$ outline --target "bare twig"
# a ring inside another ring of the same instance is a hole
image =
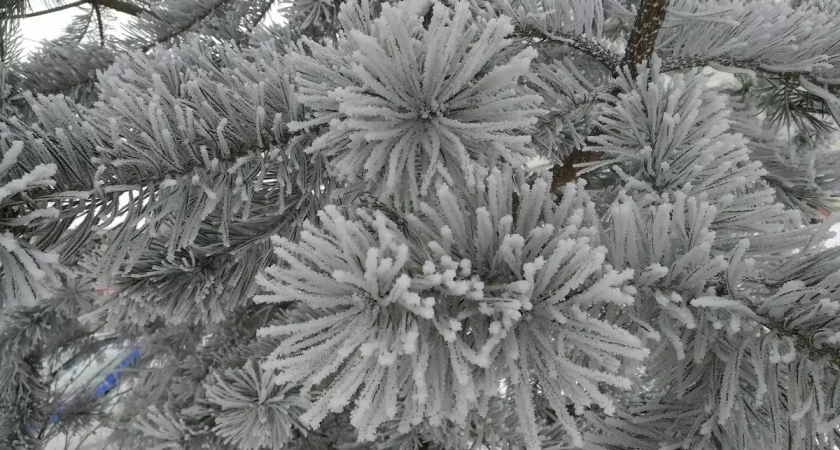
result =
[[[826,83],[810,72],[800,71],[781,72],[768,70],[758,61],[748,60],[739,60],[727,57],[704,58],[686,57],[667,59],[662,64],[662,71],[665,72],[688,69],[696,67],[711,66],[726,67],[742,69],[746,69],[754,72],[795,79],[802,76],[808,81],[823,88],[836,95],[840,95],[840,83]]]
[[[149,13],[151,12],[141,7],[131,3],[126,2],[122,0],[97,0],[98,4],[104,7],[120,12],[134,16],[138,16],[145,13]]]
[[[11,16],[12,19],[23,19],[30,18],[53,13],[72,8],[81,6],[89,2],[87,0],[81,0],[74,2],[47,9],[40,11],[15,16]]]
[[[92,4],[95,12],[97,21],[98,29],[99,33],[100,45],[104,47],[105,43],[104,26],[103,20],[101,14],[100,4],[100,0],[94,0]]]
[[[149,13],[149,11],[137,5],[120,0],[80,0],[44,10],[19,15],[10,17],[13,19],[23,19],[41,16],[68,9],[82,6],[86,4],[91,4],[95,7],[98,5],[120,12],[134,16],[138,16],[144,13]]]

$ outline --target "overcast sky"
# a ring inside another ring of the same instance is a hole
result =
[[[83,12],[83,9],[76,7],[57,12],[22,20],[21,27],[23,38],[24,53],[28,53],[38,47],[41,40],[47,40],[59,37],[64,29],[72,20],[74,16]],[[31,0],[31,9],[36,12],[48,9],[45,0]],[[121,13],[115,13],[121,20],[126,20],[126,15]]]
[[[65,28],[72,20],[74,16],[80,14],[84,11],[82,8],[76,7],[57,12],[22,20],[21,29],[22,27],[24,53],[28,53],[38,47],[41,40],[47,40],[56,38],[60,36]],[[47,0],[30,0],[32,12],[36,12],[48,9]],[[270,23],[281,18],[281,14],[277,12],[277,5],[269,13],[266,20]],[[127,23],[131,16],[118,12],[114,12],[120,23]],[[55,4],[55,0],[49,2]],[[116,24],[118,29],[120,24]]]

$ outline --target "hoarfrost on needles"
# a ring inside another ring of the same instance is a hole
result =
[[[267,269],[258,282],[271,293],[254,297],[259,302],[299,302],[325,311],[323,316],[304,322],[262,328],[260,335],[284,337],[263,367],[275,370],[277,383],[301,383],[307,391],[338,371],[329,386],[325,386],[302,419],[316,427],[329,412],[337,412],[354,402],[351,420],[363,439],[374,439],[377,426],[398,416],[406,429],[424,419],[434,424],[446,419],[461,424],[469,412],[481,407],[503,382],[515,389],[517,408],[530,448],[539,448],[531,389],[525,374],[535,373],[554,408],[565,411],[567,405],[597,405],[611,412],[614,404],[600,383],[626,390],[631,382],[618,370],[625,359],[642,359],[647,353],[638,337],[589,313],[605,303],[623,307],[634,302],[626,283],[633,275],[632,270],[617,272],[605,264],[605,248],[598,245],[599,228],[593,205],[583,190],[583,183],[566,186],[562,203],[554,205],[544,179],[516,187],[510,184],[510,174],[495,170],[463,195],[457,197],[445,184],[414,213],[407,216],[405,232],[378,210],[329,207],[319,213],[320,227],[307,224],[298,243],[279,237],[274,244],[280,263]],[[563,424],[577,436],[580,432],[570,416],[562,416]],[[398,405],[397,393],[406,395]]]
[[[339,16],[344,31],[336,49],[304,39],[300,48],[291,55],[292,66],[296,68],[300,102],[310,108],[312,118],[289,125],[292,130],[324,129],[308,150],[329,156],[334,174],[353,183],[361,182],[380,197],[416,203],[440,178],[449,184],[475,183],[474,172],[478,166],[500,161],[512,164],[523,164],[531,155],[529,130],[544,111],[538,108],[541,98],[518,89],[517,79],[528,72],[530,61],[537,55],[533,49],[525,49],[514,54],[504,51],[513,43],[505,37],[513,31],[509,18],[501,17],[482,22],[474,20],[468,3],[457,3],[453,11],[438,3],[433,6],[433,14],[428,29],[410,9],[383,5],[381,15],[371,22],[366,16],[367,2],[348,3]]]

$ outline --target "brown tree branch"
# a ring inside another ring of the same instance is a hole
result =
[[[563,160],[562,164],[556,164],[551,168],[552,175],[551,192],[556,192],[566,184],[577,179],[577,166],[581,164],[597,161],[601,157],[601,153],[592,151],[584,151],[581,149],[577,149],[572,152]]]
[[[96,15],[97,22],[99,35],[100,45],[104,47],[105,43],[104,25],[101,13],[100,0],[94,0],[92,4]]]
[[[628,66],[633,76],[637,75],[636,70],[636,66],[642,62],[650,60],[653,54],[658,33],[664,21],[668,4],[668,0],[642,0],[638,14],[637,14],[631,34],[628,40],[627,49],[623,59],[622,64]]]
[[[668,0],[642,0],[639,11],[634,22],[634,26],[628,41],[627,49],[623,58],[620,62],[620,66],[628,66],[631,74],[635,77],[637,73],[636,65],[649,60],[653,54],[658,33],[664,21]],[[576,149],[565,158],[562,164],[556,164],[552,169],[553,178],[552,187],[555,192],[557,188],[575,180],[578,176],[577,165],[597,161],[602,154],[595,152],[583,151],[583,149]],[[602,130],[595,126],[589,136],[602,134]],[[620,67],[613,67],[612,71],[617,71]],[[616,95],[617,91],[609,93]]]

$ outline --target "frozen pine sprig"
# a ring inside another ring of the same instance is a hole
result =
[[[466,420],[467,426],[463,428],[451,423],[434,426],[424,423],[414,427],[407,432],[400,430],[399,421],[386,422],[380,429],[377,441],[370,443],[356,443],[341,447],[346,450],[384,450],[388,449],[413,450],[429,449],[440,450],[469,448],[477,442],[483,442],[487,448],[503,448],[508,445],[514,448],[521,448],[520,430],[512,398],[503,396],[489,398],[481,411],[472,412]],[[477,434],[481,440],[476,439]]]
[[[309,109],[310,119],[290,124],[291,130],[303,130],[325,125],[324,131],[307,150],[328,156],[334,174],[351,183],[361,182],[382,199],[392,197],[400,202],[418,200],[441,178],[449,184],[473,183],[474,165],[498,162],[523,164],[531,154],[529,130],[544,111],[537,108],[540,96],[523,94],[517,87],[518,78],[527,73],[536,52],[529,48],[514,54],[506,50],[512,42],[505,37],[513,31],[509,18],[501,17],[486,21],[474,20],[468,2],[457,2],[453,10],[436,3],[428,28],[423,26],[423,17],[414,14],[410,1],[397,7],[385,4],[379,17],[371,19],[368,1],[345,3],[339,16],[343,30],[336,48],[326,47],[305,39],[290,59],[297,72],[299,101]]]
[[[58,254],[40,249],[34,236],[21,235],[20,230],[37,225],[43,225],[44,221],[57,217],[59,213],[57,208],[26,200],[28,192],[41,188],[50,188],[53,184],[52,178],[56,172],[56,164],[40,164],[27,171],[18,163],[25,148],[23,141],[10,141],[4,135],[0,140],[0,204],[0,307],[31,306],[38,300],[51,295],[51,289],[58,287],[60,264]],[[34,209],[29,205],[37,205]]]
[[[811,343],[826,353],[828,349],[840,350],[840,294],[840,273],[835,272],[817,283],[810,285],[798,280],[789,281],[782,286],[771,296],[766,298],[758,305],[757,310],[760,314],[767,315],[782,325],[787,333],[794,333],[801,336],[807,336]]]
[[[99,78],[99,103],[82,110],[62,96],[30,98],[32,110],[39,120],[33,127],[15,119],[0,124],[0,131],[10,139],[24,141],[29,150],[25,162],[30,169],[37,163],[55,163],[60,167],[55,176],[56,187],[66,198],[92,192],[96,198],[107,199],[97,220],[82,221],[66,239],[82,240],[104,223],[118,225],[99,269],[106,276],[122,272],[137,262],[152,260],[147,250],[164,240],[167,251],[163,255],[171,264],[180,251],[190,252],[195,245],[213,253],[226,253],[251,242],[256,232],[270,235],[278,224],[265,218],[294,206],[295,212],[282,214],[291,221],[308,212],[309,204],[332,186],[322,168],[311,165],[312,158],[303,153],[301,139],[290,137],[285,122],[298,118],[302,108],[296,103],[285,56],[268,45],[245,50],[224,44],[208,46],[193,40],[177,48],[124,54]],[[118,207],[117,198],[128,199],[128,203]],[[254,224],[273,223],[259,231]]]
[[[634,290],[624,284],[632,277],[632,270],[617,272],[605,264],[606,249],[598,245],[598,221],[592,204],[583,189],[584,183],[565,185],[559,204],[554,204],[547,181],[539,178],[534,184],[513,188],[509,175],[494,171],[479,190],[466,195],[457,195],[446,187],[439,189],[436,201],[421,205],[420,213],[408,216],[408,221],[439,259],[445,263],[457,255],[470,261],[469,272],[483,281],[485,294],[472,313],[451,312],[465,317],[460,326],[463,330],[457,347],[467,361],[494,374],[491,385],[502,383],[512,388],[525,444],[529,448],[539,448],[538,430],[529,380],[533,377],[539,382],[542,392],[573,442],[580,444],[583,438],[574,420],[567,412],[567,406],[585,407],[596,404],[610,415],[614,408],[612,400],[601,391],[601,385],[621,389],[630,387],[630,381],[618,371],[624,358],[643,359],[647,353],[639,339],[625,330],[599,318],[605,304],[620,309],[632,303]],[[488,377],[488,373],[476,372],[475,377]]]
[[[602,38],[604,26],[604,12],[605,4],[610,2],[596,1],[566,0],[517,0],[509,2],[494,2],[494,6],[512,16],[524,27],[530,26],[535,28],[545,35],[565,38],[570,41],[572,36],[578,42],[592,42],[595,47],[597,40]]]
[[[777,202],[800,211],[809,219],[822,219],[825,211],[836,211],[835,198],[840,191],[840,162],[836,157],[836,135],[832,134],[822,138],[811,139],[806,145],[792,145],[788,131],[780,133],[773,129],[767,129],[756,115],[757,111],[745,105],[734,104],[735,110],[731,119],[732,130],[741,134],[749,139],[748,146],[753,160],[761,161],[768,174],[762,177],[775,192]]]
[[[333,26],[336,21],[337,6],[337,2],[330,0],[296,0],[283,8],[282,11],[297,20],[301,29],[312,28],[333,31]]]
[[[435,299],[411,291],[411,277],[403,271],[412,261],[407,239],[380,212],[373,215],[359,209],[347,217],[333,205],[319,212],[320,228],[306,222],[298,243],[275,237],[276,253],[280,263],[267,269],[256,281],[272,294],[255,296],[257,302],[301,302],[312,308],[326,309],[324,315],[306,321],[265,327],[258,332],[263,336],[280,336],[285,337],[262,366],[276,371],[275,383],[301,384],[304,392],[320,386],[320,393],[301,420],[317,428],[329,412],[340,412],[358,393],[351,419],[362,440],[373,440],[378,425],[395,417],[398,411],[397,395],[403,391],[407,402],[417,405],[419,413],[414,421],[424,418],[421,406],[429,402],[442,403],[444,396],[450,398],[441,386],[428,387],[425,370],[431,362],[448,361],[442,338],[435,339],[434,313]],[[448,375],[448,363],[438,370]]]
[[[837,270],[830,252],[802,255],[805,250],[768,274],[766,261],[756,261],[747,253],[752,240],[745,238],[723,248],[714,244],[720,239],[711,228],[719,213],[715,205],[677,191],[673,196],[663,195],[656,203],[619,194],[619,200],[611,206],[605,240],[613,265],[635,268],[636,302],[624,313],[624,319],[638,326],[652,352],[639,376],[637,388],[645,392],[642,403],[622,405],[617,414],[620,421],[628,421],[627,435],[610,433],[610,438],[623,443],[619,448],[690,448],[711,441],[748,443],[746,449],[778,445],[790,436],[812,436],[832,421],[828,411],[836,407],[838,401],[824,394],[837,384],[837,370],[831,367],[832,347],[828,340],[835,328],[832,298],[835,282],[830,274],[824,280],[790,281],[777,288],[777,283],[806,274],[815,274],[814,266],[822,265],[826,274]],[[823,351],[802,353],[803,339],[817,345]],[[590,416],[596,429],[603,426],[602,419]],[[623,444],[634,442],[657,442],[652,446]],[[647,417],[644,423],[636,422],[636,417]]]
[[[661,62],[655,55],[650,66],[640,66],[638,76],[634,78],[627,72],[616,81],[622,92],[616,96],[606,96],[613,105],[605,109],[597,120],[604,134],[591,138],[596,145],[587,150],[603,152],[602,159],[589,165],[589,170],[610,166],[634,197],[655,202],[664,194],[682,193],[713,205],[717,209],[716,220],[708,227],[730,240],[730,244],[744,236],[780,233],[789,222],[796,220],[797,214],[776,203],[773,190],[763,184],[762,177],[768,173],[758,161],[751,160],[746,140],[739,134],[730,133],[726,98],[706,86],[707,78],[696,71],[666,75],[661,72]]]
[[[624,194],[610,208],[610,221],[605,240],[609,251],[610,262],[619,268],[628,267],[635,270],[636,301],[631,311],[631,320],[638,322],[648,338],[661,343],[678,364],[685,364],[692,355],[686,353],[699,328],[706,322],[712,322],[715,329],[732,334],[749,327],[744,322],[755,323],[757,316],[740,297],[727,298],[725,292],[738,292],[745,276],[754,276],[755,260],[744,256],[750,241],[744,238],[735,244],[734,249],[723,251],[716,246],[717,234],[710,229],[717,217],[717,208],[708,202],[677,192],[670,201],[666,195],[658,205],[640,206]],[[696,362],[704,356],[705,349],[693,355]]]
[[[139,442],[152,449],[159,450],[179,449],[190,450],[201,450],[207,448],[220,448],[221,442],[210,432],[207,425],[184,419],[179,412],[168,407],[160,408],[153,405],[143,414],[138,415],[131,423],[132,430],[139,434]]]
[[[657,47],[661,56],[672,60],[672,64],[679,66],[697,65],[698,61],[725,70],[751,69],[763,72],[794,74],[808,73],[829,79],[837,75],[836,61],[840,51],[840,30],[838,17],[800,3],[797,8],[783,2],[768,4],[757,2],[721,1],[708,3],[695,0],[681,0],[673,2],[660,38],[663,44]]]
[[[87,309],[92,297],[92,283],[89,277],[72,278],[63,276],[63,286],[52,290],[49,298],[40,299],[33,306],[16,306],[13,301],[5,304],[0,310],[0,402],[0,448],[39,448],[41,440],[39,434],[44,429],[38,425],[52,413],[52,406],[59,402],[70,405],[66,408],[72,414],[84,415],[91,413],[88,402],[73,395],[73,390],[53,391],[44,380],[43,368],[49,360],[43,356],[46,349],[66,345],[88,337],[91,333],[84,329],[77,317]]]
[[[557,58],[548,63],[534,63],[532,72],[526,76],[528,87],[540,95],[544,100],[543,107],[548,110],[547,114],[541,117],[537,127],[538,131],[533,137],[535,150],[548,159],[566,158],[570,152],[584,147],[586,138],[585,126],[591,120],[587,115],[591,113],[588,107],[598,100],[598,90],[607,83],[610,71],[588,68],[584,72],[569,57],[563,59]]]
[[[117,293],[105,298],[100,312],[112,323],[146,323],[164,316],[169,323],[219,321],[252,295],[254,274],[263,268],[270,253],[268,237],[284,228],[291,234],[298,224],[321,207],[320,198],[334,185],[319,162],[302,152],[307,137],[291,137],[285,125],[303,110],[295,100],[285,56],[268,45],[244,50],[228,45],[209,46],[193,41],[176,48],[126,54],[100,76],[98,104],[82,109],[60,96],[32,98],[31,108],[40,122],[30,126],[15,118],[0,124],[3,143],[21,139],[27,150],[21,160],[21,171],[43,164],[57,164],[53,189],[78,209],[99,208],[72,227],[48,234],[69,249],[77,248],[94,233],[110,227],[108,247],[97,260],[96,270]]]
[[[606,133],[592,139],[599,145],[590,149],[605,152],[604,158],[593,166],[612,166],[617,163],[632,164],[631,168],[624,166],[617,169],[632,189],[655,192],[671,192],[682,189],[689,195],[705,192],[710,198],[718,198],[736,191],[759,179],[763,172],[759,164],[750,162],[743,137],[726,133],[729,127],[725,97],[703,88],[706,78],[695,71],[666,77],[661,71],[661,61],[655,57],[650,68],[643,67],[636,78],[626,75],[616,80],[622,92],[612,99],[616,104],[599,117],[599,124]]]
[[[615,407],[601,385],[627,389],[631,382],[619,372],[625,358],[642,359],[648,354],[637,337],[599,316],[605,304],[619,309],[633,303],[633,289],[625,285],[633,271],[616,272],[605,264],[606,249],[597,245],[599,233],[597,216],[580,183],[566,185],[561,202],[554,204],[546,179],[516,188],[511,183],[511,174],[496,171],[458,197],[445,184],[405,220],[405,234],[381,212],[358,209],[346,214],[331,206],[320,212],[321,227],[307,224],[297,244],[280,237],[275,240],[279,264],[268,268],[257,281],[271,293],[254,297],[257,302],[301,302],[313,308],[330,308],[325,315],[306,321],[262,328],[260,335],[285,337],[263,366],[277,371],[277,383],[302,383],[305,391],[315,388],[319,395],[302,419],[315,427],[329,412],[339,412],[355,398],[351,419],[362,440],[372,440],[380,423],[398,418],[404,431],[426,418],[433,426],[446,419],[462,426],[468,413],[475,410],[504,383],[514,389],[518,415],[528,448],[539,448],[538,430],[529,379],[536,377],[567,431],[580,443],[583,438],[573,418],[566,413],[567,404],[596,405],[610,413]]]
[[[610,48],[615,46],[615,42],[604,38],[604,31],[610,26],[605,24],[605,11],[617,2],[578,0],[493,0],[488,2],[493,8],[488,10],[492,13],[499,13],[512,17],[518,32],[525,36],[558,43],[551,51],[562,49],[561,45],[581,52],[610,71],[620,65],[620,56]],[[585,65],[578,62],[579,68]]]
[[[86,319],[100,318],[117,327],[151,323],[157,320],[163,320],[172,325],[183,324],[217,323],[229,317],[235,308],[249,301],[256,289],[253,277],[269,263],[271,246],[267,239],[250,245],[237,253],[229,252],[210,253],[198,250],[178,251],[172,260],[167,259],[165,238],[150,240],[145,258],[132,267],[135,273],[113,279],[110,284],[115,290],[114,295],[104,296],[95,303],[97,307]],[[221,240],[217,234],[205,232],[202,241],[218,244]],[[254,228],[248,228],[249,232],[253,233]]]
[[[206,392],[206,400],[218,410],[214,417],[216,425],[212,430],[227,443],[241,449],[280,448],[287,444],[292,437],[293,429],[298,427],[297,418],[307,406],[307,400],[288,387],[280,387],[273,382],[272,377],[263,370],[255,366],[254,361],[249,361],[243,368],[214,372],[205,386]]]

